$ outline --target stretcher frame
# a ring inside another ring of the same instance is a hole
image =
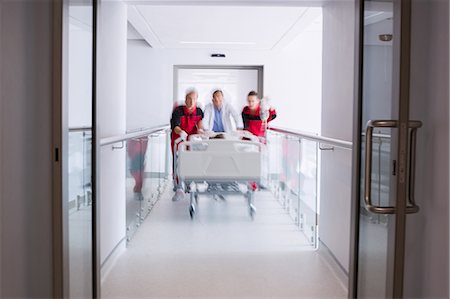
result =
[[[185,192],[190,194],[190,201],[189,212],[191,219],[194,219],[197,210],[198,202],[198,198],[200,194],[208,194],[214,197],[222,195],[234,195],[238,194],[243,195],[247,199],[248,213],[253,220],[256,212],[254,201],[254,194],[256,187],[260,184],[262,175],[262,164],[263,152],[265,148],[264,144],[260,143],[258,138],[249,137],[252,140],[240,140],[240,136],[231,136],[231,139],[214,139],[204,140],[210,136],[200,135],[191,135],[189,141],[184,141],[179,139],[175,141],[175,161],[174,165],[175,179],[178,188],[182,188]],[[206,184],[206,188],[199,188],[199,186]],[[248,133],[242,136],[249,138]]]

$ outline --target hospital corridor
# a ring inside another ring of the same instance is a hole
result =
[[[296,298],[300,292],[304,297],[329,298],[346,298],[346,284],[337,277],[339,269],[332,269],[328,261],[313,249],[305,237],[299,234],[297,228],[278,203],[274,201],[270,193],[264,192],[258,195],[258,215],[254,221],[249,220],[246,210],[245,201],[238,197],[230,197],[225,201],[212,201],[208,198],[201,198],[201,211],[195,221],[190,221],[186,203],[179,202],[174,206],[170,199],[164,196],[156,206],[148,220],[144,222],[123,255],[118,259],[103,283],[103,295],[107,298],[142,297],[155,298],[198,298],[202,297],[227,298],[274,298],[285,297]]]
[[[1,0],[0,5],[0,142],[0,267],[0,298],[140,298],[161,299],[228,298],[245,299],[268,298],[449,298],[450,247],[449,20],[450,5],[447,0],[13,0]]]

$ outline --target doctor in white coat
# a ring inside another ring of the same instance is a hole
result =
[[[204,129],[215,132],[230,132],[235,129],[243,129],[243,123],[241,115],[230,105],[224,101],[223,96],[223,92],[219,89],[215,89],[212,94],[212,103],[207,104],[204,110],[204,114],[203,123]],[[234,121],[234,127],[232,122],[232,121]]]

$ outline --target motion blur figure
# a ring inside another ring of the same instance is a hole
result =
[[[130,174],[133,176],[135,183],[133,190],[136,193],[141,193],[143,185],[143,179],[145,163],[145,157],[147,149],[148,142],[148,138],[140,138],[138,139],[132,139],[127,142],[127,152],[129,159],[129,166]]]
[[[171,118],[171,127],[172,131],[171,136],[171,145],[173,157],[173,170],[174,188],[176,192],[173,198],[174,202],[184,198],[184,191],[181,186],[178,185],[178,179],[176,176],[174,164],[175,162],[175,155],[177,148],[175,142],[179,137],[183,140],[187,140],[189,135],[195,134],[203,132],[203,125],[202,120],[204,116],[203,111],[196,106],[198,97],[198,93],[195,88],[191,88],[186,91],[185,100],[185,105],[180,105],[173,110]]]

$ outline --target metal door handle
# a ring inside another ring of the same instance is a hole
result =
[[[366,207],[370,212],[377,214],[396,214],[396,207],[392,206],[377,206],[372,204],[371,192],[372,172],[372,152],[373,128],[398,128],[398,121],[394,120],[370,120],[367,124],[366,132],[365,153],[365,174],[364,187],[365,185],[364,199]],[[409,183],[408,181],[409,192],[408,201],[409,205],[406,209],[406,213],[416,213],[419,211],[419,207],[415,204],[414,191],[415,167],[416,137],[417,129],[421,127],[422,123],[419,121],[410,121],[408,126],[411,128],[410,134],[409,155]]]
[[[415,198],[415,170],[416,148],[416,141],[417,129],[422,126],[422,121],[410,121],[409,123],[410,133],[409,131],[410,136],[409,151],[409,165],[408,188],[408,202],[410,206],[407,207],[407,213],[417,213],[419,210],[419,206],[416,205]]]
[[[366,132],[365,151],[365,185],[364,199],[366,207],[370,212],[377,214],[394,214],[396,210],[395,207],[389,206],[385,207],[377,206],[372,204],[371,193],[372,171],[372,152],[373,128],[377,127],[386,128],[393,128],[398,127],[398,122],[394,120],[370,120],[367,124]]]

